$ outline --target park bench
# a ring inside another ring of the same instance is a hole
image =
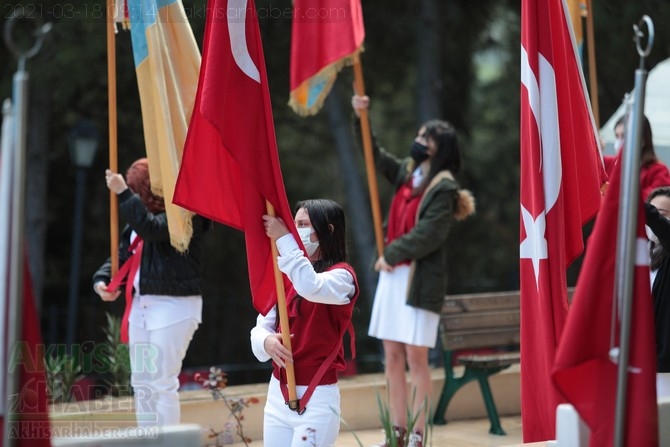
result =
[[[441,425],[446,423],[445,414],[450,400],[461,387],[474,380],[478,381],[488,416],[491,424],[489,433],[499,435],[504,435],[488,381],[488,377],[520,362],[519,344],[520,340],[520,308],[519,291],[446,296],[442,310],[440,327],[445,373],[445,383],[433,419],[433,423]],[[457,377],[454,370],[454,361],[464,367],[463,373]]]

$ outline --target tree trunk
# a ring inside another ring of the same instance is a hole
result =
[[[417,88],[418,100],[417,115],[420,125],[431,119],[442,117],[441,103],[440,99],[442,95],[443,87],[441,76],[441,59],[442,55],[441,40],[441,18],[438,0],[421,0],[420,20],[417,31]]]
[[[32,86],[29,95],[30,108],[28,120],[26,171],[27,175],[26,192],[26,210],[25,214],[27,253],[38,315],[41,313],[42,293],[44,281],[45,249],[47,222],[47,188],[49,156],[49,126],[50,96],[48,91],[44,88]]]

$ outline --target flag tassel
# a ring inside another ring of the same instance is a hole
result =
[[[336,79],[336,76],[344,67],[354,65],[359,59],[359,55],[364,49],[361,47],[351,54],[323,68],[315,75],[306,80],[294,90],[290,92],[290,96],[288,104],[294,112],[301,116],[309,116],[316,115],[322,107]],[[307,98],[309,96],[310,88],[316,83],[324,83],[320,87],[322,92],[310,103]]]

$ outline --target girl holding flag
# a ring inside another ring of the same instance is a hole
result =
[[[288,276],[292,286],[286,296],[287,309],[291,338],[291,352],[282,342],[276,305],[266,316],[259,315],[250,335],[253,354],[261,361],[272,360],[273,366],[264,413],[264,447],[289,447],[306,446],[329,447],[335,445],[340,425],[340,397],[336,374],[345,368],[343,341],[344,334],[348,329],[353,343],[352,311],[359,293],[355,272],[347,262],[344,212],[338,204],[330,200],[304,200],[296,206],[295,224],[305,250],[303,251],[282,219],[264,214],[263,219],[267,236],[276,242],[279,254],[277,261],[279,269]],[[296,412],[288,407],[288,394],[285,368],[288,361],[294,364],[296,390],[299,406]]]

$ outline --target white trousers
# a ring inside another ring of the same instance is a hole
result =
[[[283,397],[278,380],[272,375],[269,386],[266,405],[264,410],[263,441],[264,447],[331,447],[335,446],[340,426],[340,392],[337,384],[317,386],[308,403],[305,412],[301,415],[289,408]],[[305,392],[306,386],[299,386],[296,393],[300,397]]]
[[[155,330],[147,330],[135,325],[129,324],[129,346],[131,369],[131,382],[134,392],[135,410],[138,426],[157,426],[172,425],[180,423],[179,382],[178,378],[187,349],[199,322],[193,319],[188,319],[169,326]]]

